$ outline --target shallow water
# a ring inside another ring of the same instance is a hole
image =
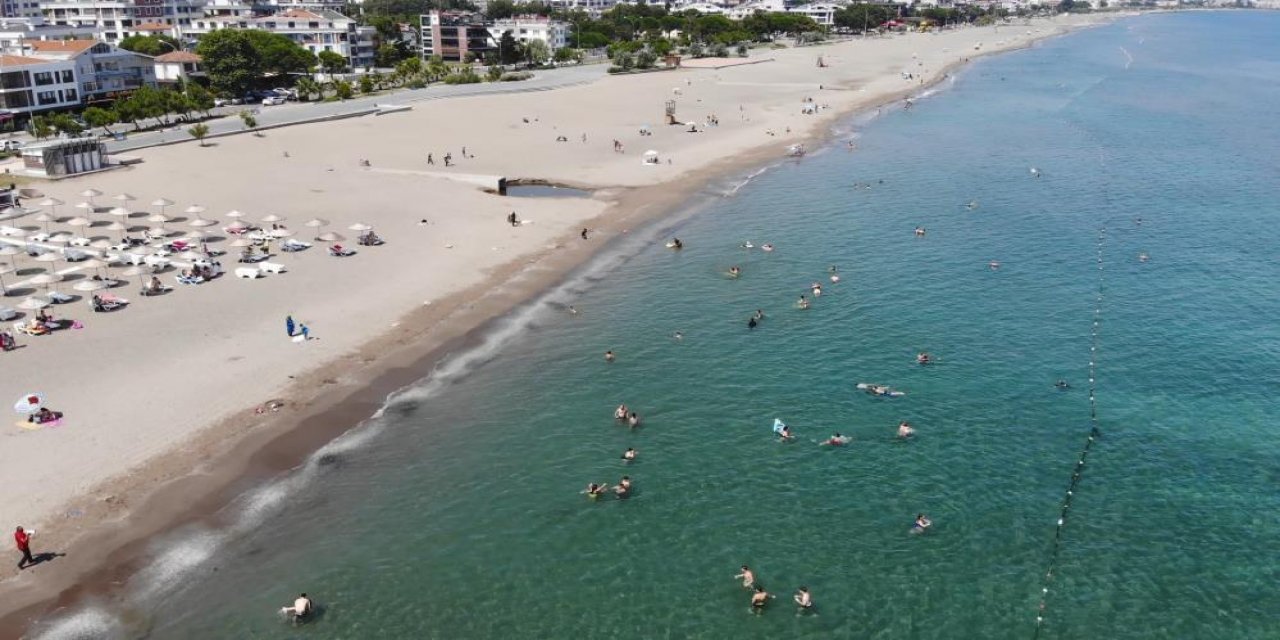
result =
[[[1086,376],[1098,281],[1097,231],[1107,227],[1097,387],[1102,432],[1077,491],[1045,613],[1044,638],[1272,638],[1280,606],[1268,552],[1277,547],[1276,357],[1280,354],[1276,204],[1280,195],[1274,158],[1280,127],[1260,106],[1280,104],[1280,14],[1234,12],[1155,15],[1096,29],[974,64],[945,92],[906,111],[891,109],[859,130],[855,154],[839,145],[770,171],[671,230],[686,246],[678,253],[653,242],[608,268],[589,273],[500,331],[508,342],[393,402],[382,416],[293,479],[246,498],[248,519],[228,534],[181,532],[155,544],[169,555],[133,585],[131,602],[103,604],[119,635],[197,638],[722,638],[726,637],[1031,638],[1061,499],[1089,427]],[[749,614],[746,594],[731,577],[745,562],[778,598],[761,617]],[[318,621],[294,630],[273,613],[304,589],[323,607]],[[626,473],[637,482],[633,498],[589,503],[579,492],[589,482],[614,481]],[[792,305],[834,263],[842,277],[804,312]],[[889,383],[909,395],[879,400],[853,390],[860,381]],[[788,598],[803,583],[815,593],[816,613],[797,617]],[[623,400],[644,416],[644,426],[632,432],[610,418]],[[799,441],[780,445],[768,432],[774,416],[791,423]],[[924,537],[907,533],[916,512],[928,512],[937,526]],[[843,450],[815,445],[834,430],[856,438]],[[891,437],[901,419],[916,425],[919,437],[905,444]],[[628,445],[640,449],[640,461],[625,467],[618,457]],[[83,613],[77,628],[105,629],[103,620]],[[739,248],[743,240],[777,245],[773,253]],[[754,331],[745,322],[757,307],[769,317]],[[913,363],[923,349],[940,359],[926,368]]]
[[[549,185],[513,185],[508,187],[505,195],[509,197],[534,198],[586,198],[592,196],[592,192],[587,190]]]

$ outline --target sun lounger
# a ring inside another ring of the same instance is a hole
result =
[[[94,312],[110,312],[121,308],[128,304],[127,300],[115,297],[109,294],[97,296],[90,300],[90,304]]]
[[[7,236],[13,236],[20,237],[25,234],[25,231],[19,228],[10,226],[0,226],[0,235]]]
[[[255,267],[239,267],[234,270],[235,275],[240,278],[255,279],[262,275],[261,271]]]
[[[4,307],[0,307],[0,321],[7,321],[12,320],[18,317],[18,312],[12,308]]]
[[[304,250],[313,246],[309,243],[296,240],[291,238],[284,241],[281,245],[281,250],[287,252],[294,252]]]
[[[148,229],[144,234],[144,235],[148,241],[158,241],[163,239],[167,236],[167,232],[157,229]]]
[[[50,301],[55,304],[61,304],[73,301],[77,298],[73,296],[56,291],[50,291],[47,296]]]
[[[162,284],[157,288],[152,288],[148,285],[143,287],[139,294],[145,297],[160,295],[170,292],[173,288],[167,285]]]
[[[73,246],[82,247],[86,247],[90,245],[91,241],[89,238],[83,237],[76,237],[69,240],[69,245]]]
[[[187,284],[196,285],[204,282],[204,278],[197,276],[186,276],[181,274],[176,277],[177,282],[181,284]]]
[[[264,253],[258,253],[242,253],[238,261],[242,263],[249,263],[249,264],[262,262],[269,259],[269,255]]]
[[[267,262],[263,262],[258,265],[259,270],[265,273],[270,273],[279,274],[286,271],[285,265],[279,263]]]
[[[89,256],[86,252],[71,248],[64,248],[62,251],[64,258],[69,262],[76,262],[85,260],[89,258]]]
[[[43,232],[38,233],[34,234],[27,237],[27,242],[44,242],[48,241],[51,236],[49,233]]]
[[[337,257],[347,257],[355,254],[356,251],[342,247],[341,245],[331,245],[328,251],[330,256]]]
[[[142,260],[146,264],[150,266],[155,270],[163,269],[171,263],[167,258],[159,256],[148,256]]]

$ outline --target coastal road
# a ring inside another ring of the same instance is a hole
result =
[[[422,89],[399,89],[371,96],[332,102],[293,102],[277,106],[238,105],[213,109],[212,114],[228,116],[205,121],[210,129],[209,137],[243,131],[243,122],[235,115],[245,109],[258,109],[257,118],[259,128],[277,127],[374,109],[378,105],[404,105],[433,100],[468,96],[543,91],[590,83],[606,75],[606,65],[584,65],[536,72],[535,77],[525,81],[458,85],[434,84]],[[192,141],[185,124],[167,129],[129,134],[126,140],[106,140],[108,152],[115,153],[182,141]]]

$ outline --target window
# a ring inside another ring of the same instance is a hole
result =
[[[25,73],[21,71],[14,71],[10,72],[0,73],[0,89],[17,89],[26,87],[29,83]]]
[[[41,86],[53,84],[55,80],[52,72],[38,72],[33,74],[34,81],[37,86]]]
[[[39,92],[37,95],[38,105],[46,105],[53,104],[58,102],[57,92],[51,91],[44,92]]]
[[[69,70],[63,70],[61,73],[61,81],[64,83],[70,83],[74,82],[74,76],[73,71]]]
[[[78,97],[76,89],[69,89],[65,91],[65,97],[67,101],[78,101]]]

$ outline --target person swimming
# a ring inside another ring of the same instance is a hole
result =
[[[760,584],[754,587],[754,592],[751,597],[751,610],[757,613],[762,612],[767,602],[771,597]]]
[[[754,244],[750,241],[748,240],[741,244],[740,247],[741,248],[749,249],[754,248]]]
[[[621,457],[624,461],[629,462],[635,461],[638,455],[637,449],[632,448],[628,448],[622,455]]]
[[[683,242],[678,238],[674,238],[667,243],[667,247],[673,249],[678,250],[683,248]]]
[[[784,424],[777,428],[779,429],[775,432],[778,434],[780,442],[787,442],[794,439],[794,437],[789,427]]]
[[[616,359],[614,354],[611,350],[607,350],[604,355],[606,362],[612,362]]]
[[[640,426],[641,420],[637,413],[631,412],[627,420],[629,427],[634,428]]]
[[[911,530],[915,533],[924,533],[933,523],[922,513],[917,515]]]
[[[615,495],[620,499],[629,497],[632,486],[629,476],[623,476],[614,488]]]
[[[1070,388],[1070,384],[1064,379],[1060,379],[1055,383],[1055,387],[1061,390],[1065,390]]]
[[[916,360],[917,364],[926,365],[931,362],[931,358],[929,354],[925,352],[922,352],[917,354]]]
[[[1150,257],[1146,252],[1143,252],[1138,254],[1139,261],[1145,263],[1149,261]]]
[[[766,252],[770,252],[774,251],[774,245],[770,243],[767,243],[763,245],[762,244],[761,249]]]
[[[757,309],[754,315],[753,314],[753,319],[757,320],[758,322],[764,320],[765,316],[762,310]]]
[[[740,573],[734,576],[735,579],[742,579],[742,587],[749,589],[754,586],[755,576],[749,566],[744,564],[741,568]]]
[[[838,432],[836,432],[827,440],[820,444],[823,446],[843,446],[851,442],[852,438],[847,436],[845,436]]]
[[[684,336],[682,332],[680,331],[675,331],[673,334],[673,339],[678,340],[676,341],[682,340]]]
[[[573,305],[568,305],[567,308],[568,313],[572,315],[576,315],[578,312],[576,309]]]
[[[754,329],[758,324],[756,319],[753,315],[748,321],[747,325],[749,329]]]
[[[801,309],[809,309],[809,302],[805,296],[801,295],[797,303],[797,307]]]
[[[806,586],[800,586],[795,594],[794,593],[793,599],[801,610],[810,610],[813,606],[812,597]]]
[[[1001,264],[999,261],[991,260],[988,265],[990,270],[997,270],[1000,268]]]
[[[898,437],[904,439],[912,437],[915,432],[908,422],[904,421],[899,424],[897,434]]]
[[[924,237],[926,233],[926,229],[920,226],[916,226],[914,230],[914,235],[917,237]]]
[[[618,406],[615,410],[614,416],[615,420],[623,421],[627,419],[629,411],[627,406],[623,403]]]
[[[591,499],[596,499],[607,491],[608,487],[606,485],[594,483],[590,483],[584,493]]]
[[[736,278],[741,275],[741,269],[737,266],[732,266],[728,272],[730,276]]]
[[[811,286],[811,291],[814,297],[819,297],[822,295],[822,291],[821,284],[815,281]]]

